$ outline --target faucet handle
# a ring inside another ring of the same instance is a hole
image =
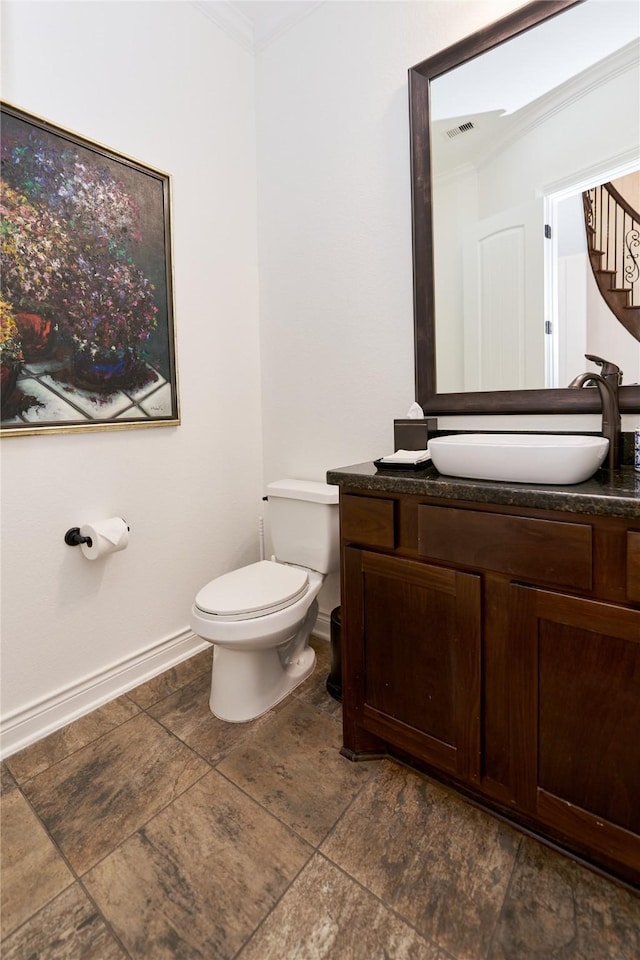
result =
[[[594,355],[586,354],[586,359],[591,361],[602,368],[601,375],[605,378],[615,379],[620,386],[622,382],[623,372],[615,363]]]

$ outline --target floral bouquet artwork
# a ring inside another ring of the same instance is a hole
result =
[[[171,279],[168,177],[3,103],[0,202],[0,248],[2,256],[2,290],[0,300],[1,413],[3,435],[116,426],[145,426],[178,423]]]

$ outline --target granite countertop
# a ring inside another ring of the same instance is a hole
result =
[[[604,469],[599,470],[592,478],[579,484],[565,486],[464,479],[441,475],[432,464],[419,470],[377,469],[371,461],[327,471],[327,482],[354,490],[392,494],[410,494],[439,498],[555,510],[572,513],[640,519],[640,475],[629,465],[611,473]]]

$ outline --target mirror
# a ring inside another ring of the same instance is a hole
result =
[[[640,190],[639,19],[637,5],[613,0],[545,0],[529,4],[410,70],[411,145],[413,205],[416,398],[426,413],[579,413],[600,411],[597,395],[563,388],[575,375],[589,368],[583,353],[595,353],[619,363],[625,374],[619,397],[623,412],[640,412],[640,341],[632,324],[622,325],[604,304],[598,330],[587,306],[595,280],[590,271],[583,195],[611,180],[624,192]],[[635,227],[635,262],[637,270],[638,231]],[[551,236],[545,237],[545,224],[551,224]]]

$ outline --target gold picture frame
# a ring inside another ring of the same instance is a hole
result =
[[[179,417],[171,245],[170,176],[2,101],[2,190],[0,195],[2,271],[0,299],[0,356],[2,363],[0,435],[8,436],[179,425]]]

